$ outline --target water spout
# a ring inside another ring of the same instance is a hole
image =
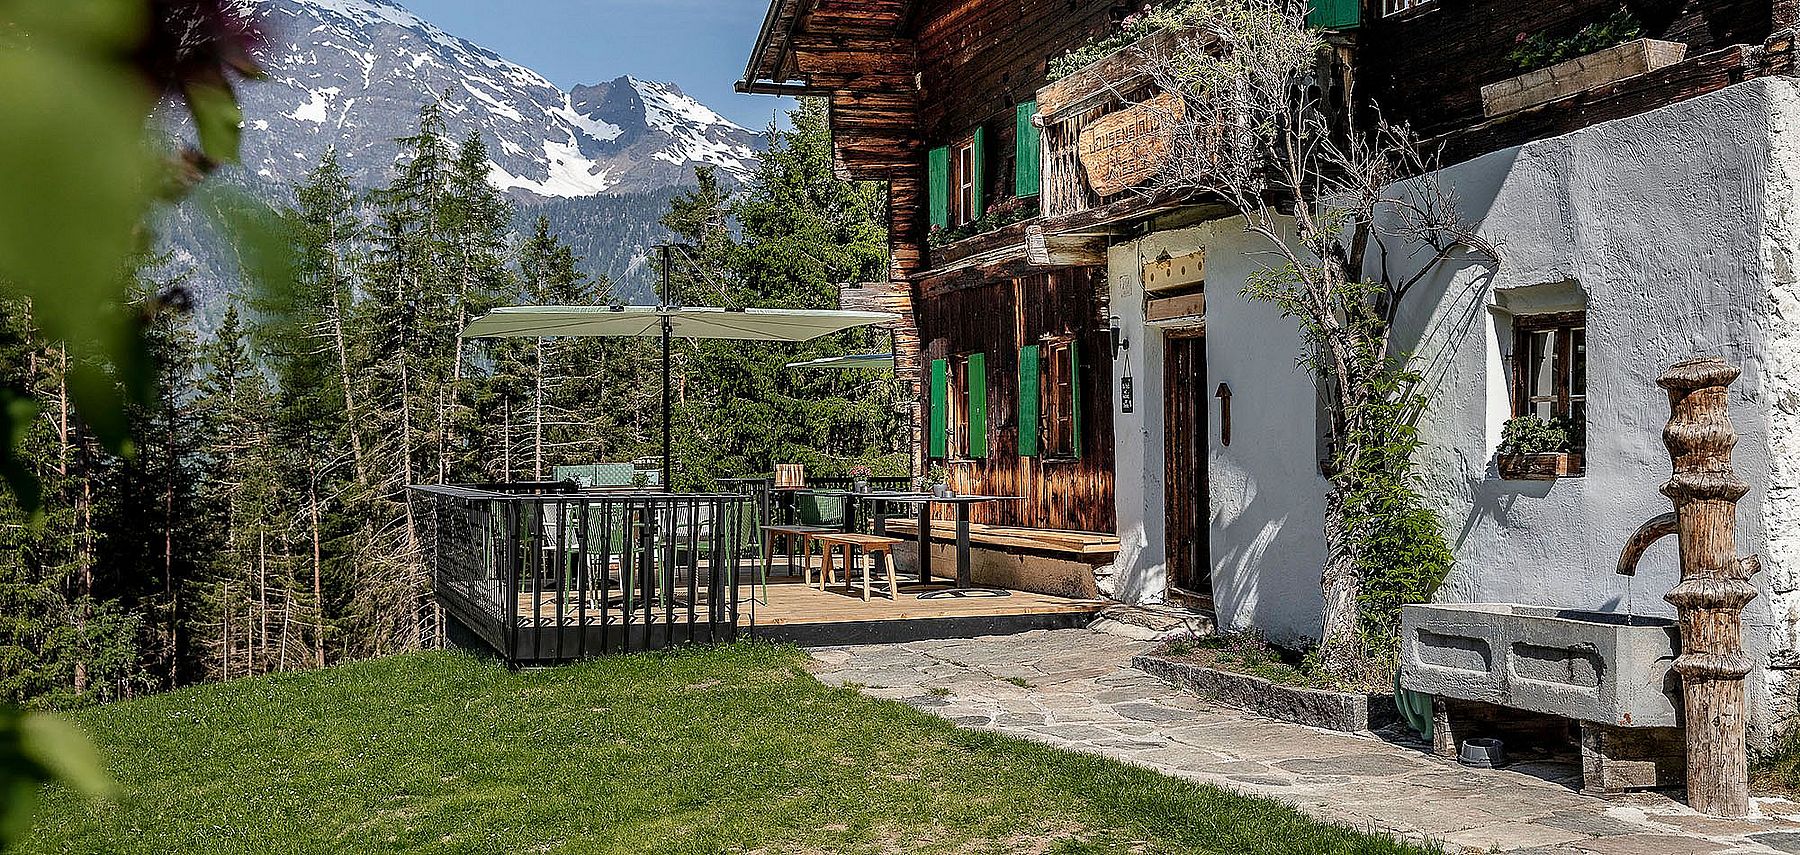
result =
[[[1627,542],[1619,558],[1616,571],[1620,575],[1635,577],[1638,565],[1643,555],[1652,544],[1678,532],[1678,517],[1676,513],[1670,512],[1658,516],[1645,523]]]

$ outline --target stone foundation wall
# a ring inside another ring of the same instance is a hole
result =
[[[975,584],[1077,599],[1097,599],[1102,597],[1096,578],[1096,565],[1070,559],[1013,553],[974,545],[971,549],[971,569]],[[956,570],[956,550],[953,544],[933,543],[932,568],[934,578],[954,579]],[[893,556],[903,578],[917,578],[918,569],[917,542],[909,541],[893,547]]]

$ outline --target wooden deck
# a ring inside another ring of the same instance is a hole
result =
[[[762,586],[743,585],[738,592],[739,632],[753,637],[812,645],[870,643],[1014,633],[1036,629],[1084,626],[1111,603],[1105,600],[1068,598],[1021,591],[996,596],[973,592],[958,597],[951,581],[942,578],[928,586],[902,576],[898,600],[887,597],[884,584],[877,586],[868,602],[861,598],[860,579],[848,590],[839,582],[822,591],[793,577],[779,576],[769,580],[766,599]],[[518,613],[524,632],[554,633],[559,625],[566,631],[626,626],[623,594],[615,590],[603,612],[598,597],[590,597],[585,615],[572,594],[562,598],[560,616],[556,591],[518,597]],[[662,633],[665,624],[681,624],[688,612],[686,587],[678,585],[674,604],[655,601],[646,615],[642,600],[635,601],[630,622],[639,629]],[[709,597],[704,586],[694,591],[696,612],[704,616]]]
[[[953,591],[948,581],[926,586],[902,583],[898,600],[890,599],[880,590],[867,602],[861,599],[860,583],[852,592],[837,584],[822,592],[795,579],[770,579],[767,601],[741,604],[742,624],[755,637],[792,641],[803,644],[848,644],[1011,633],[1035,629],[1084,625],[1110,603],[1102,600],[1079,600],[1019,591],[1008,592],[1008,596],[935,596],[921,599],[920,593]]]

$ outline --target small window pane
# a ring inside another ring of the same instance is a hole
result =
[[[1576,327],[1571,330],[1572,341],[1569,386],[1572,396],[1585,396],[1586,392],[1585,376],[1586,372],[1585,327]]]
[[[1544,331],[1531,334],[1529,339],[1528,372],[1528,393],[1531,398],[1536,399],[1550,394],[1554,388],[1554,366],[1552,356],[1554,352],[1554,331]]]

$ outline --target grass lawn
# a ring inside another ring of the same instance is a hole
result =
[[[1101,759],[959,729],[910,707],[824,686],[802,671],[803,654],[789,648],[747,643],[715,649],[618,657],[557,669],[513,673],[486,660],[450,653],[411,655],[314,672],[206,686],[88,711],[78,717],[98,741],[126,795],[115,805],[94,808],[65,793],[53,793],[25,852],[159,853],[565,852],[948,853],[1416,853],[1417,848],[1312,822],[1272,801],[1242,797]]]

